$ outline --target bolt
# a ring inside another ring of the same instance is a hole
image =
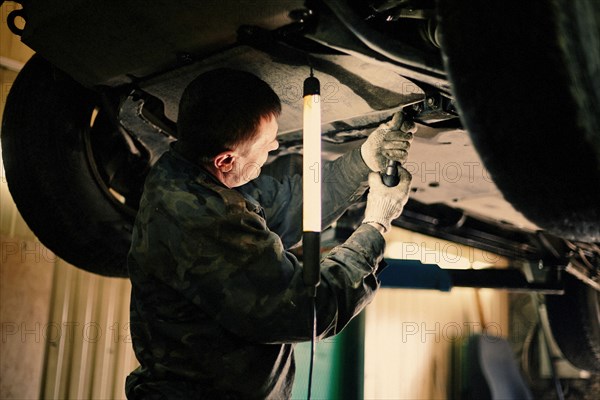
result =
[[[412,109],[417,113],[419,113],[423,111],[422,105],[421,103],[417,103],[412,105]]]
[[[311,16],[312,16],[313,12],[312,10],[308,9],[296,9],[298,10],[293,10],[289,13],[289,17],[293,20],[300,23],[305,22],[305,20]]]
[[[192,54],[184,52],[180,52],[175,56],[177,56],[177,60],[179,64],[181,64],[185,65],[193,63],[194,59]]]

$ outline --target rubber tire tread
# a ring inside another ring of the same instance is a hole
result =
[[[542,228],[563,237],[593,242],[600,241],[600,69],[600,2],[593,0],[574,2],[564,0],[532,1],[509,0],[505,1],[487,0],[474,3],[468,0],[444,0],[438,2],[442,44],[447,70],[463,123],[492,178],[506,199],[518,210]]]
[[[27,63],[17,77],[8,95],[2,125],[2,149],[8,187],[19,211],[30,228],[42,243],[64,260],[82,269],[105,276],[127,277],[126,256],[130,245],[133,219],[118,210],[93,177],[85,148],[84,133],[89,127],[93,108],[99,103],[95,92],[84,88],[38,55],[34,55]]]

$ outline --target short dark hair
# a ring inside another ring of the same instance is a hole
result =
[[[178,131],[178,146],[188,158],[194,158],[194,161],[203,163],[207,162],[220,153],[251,140],[256,136],[262,118],[277,117],[281,114],[281,103],[279,97],[267,83],[251,73],[227,68],[219,68],[201,74],[186,87],[180,100],[177,125]]]

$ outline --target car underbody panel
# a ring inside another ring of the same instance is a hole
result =
[[[302,83],[309,73],[308,63],[313,66],[315,74],[321,82],[323,148],[326,156],[331,159],[360,144],[374,128],[391,117],[394,112],[411,105],[434,99],[426,97],[425,92],[413,82],[378,64],[345,54],[307,54],[282,45],[276,45],[268,52],[248,46],[237,46],[217,55],[139,83],[139,87],[145,94],[158,99],[164,104],[164,117],[173,122],[177,121],[178,100],[185,86],[200,73],[217,67],[228,67],[250,71],[259,76],[271,85],[282,100],[282,114],[279,120],[279,140],[282,148],[271,159],[294,153],[301,153],[302,136]],[[424,203],[446,203],[484,214],[492,212],[504,215],[505,221],[529,228],[536,227],[503,200],[477,154],[465,130],[417,122],[419,126],[409,160],[405,166],[413,176],[413,198]],[[121,107],[121,121],[132,121],[124,114],[136,107]],[[457,117],[449,114],[448,119]]]
[[[188,63],[191,58],[203,57],[235,43],[238,28],[243,25],[252,25],[271,30],[294,22],[289,15],[291,11],[304,8],[304,0],[266,1],[239,0],[233,1],[211,0],[200,1],[186,0],[176,2],[159,0],[149,2],[140,0],[91,2],[86,0],[22,1],[26,12],[26,24],[22,36],[23,42],[84,85],[89,86],[105,85],[114,86],[129,83],[133,80]]]

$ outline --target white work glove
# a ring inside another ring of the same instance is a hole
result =
[[[400,111],[395,114],[389,122],[382,124],[374,131],[369,136],[365,142],[361,145],[361,155],[366,165],[374,172],[384,171],[389,159],[401,163],[406,161],[411,142],[416,128],[412,121],[405,121],[405,115]]]
[[[384,229],[384,233],[390,229],[391,221],[399,217],[408,199],[411,180],[411,174],[404,168],[398,167],[400,181],[396,187],[387,187],[382,183],[381,174],[374,172],[370,173],[368,180],[370,188],[368,195],[364,219],[362,223],[379,223]]]

